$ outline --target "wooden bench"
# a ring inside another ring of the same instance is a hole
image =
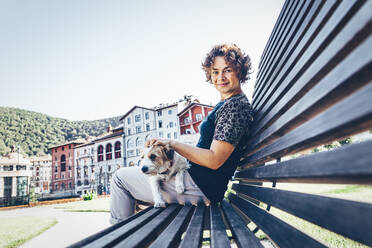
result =
[[[357,0],[331,1],[295,1],[289,0],[285,3],[261,58],[252,104],[255,112],[255,120],[251,130],[251,137],[247,140],[246,151],[234,179],[233,191],[223,203],[209,206],[171,205],[164,209],[147,208],[126,220],[72,245],[71,247],[200,247],[202,240],[210,240],[211,247],[230,247],[231,240],[239,247],[264,247],[254,233],[258,230],[262,230],[275,247],[326,247],[324,243],[313,238],[272,214],[273,208],[278,209],[365,245],[372,246],[372,204],[298,192],[276,189],[276,183],[337,184],[372,184],[372,141],[349,145],[330,151],[316,153],[290,159],[292,155],[372,128],[372,1]],[[209,231],[210,238],[205,237]]]

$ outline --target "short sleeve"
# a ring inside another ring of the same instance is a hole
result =
[[[216,124],[213,138],[216,140],[225,141],[231,144],[236,147],[245,133],[249,132],[249,128],[250,124],[253,121],[251,107],[247,99],[245,102],[240,99],[235,99],[225,103],[219,110],[217,114],[216,120]]]

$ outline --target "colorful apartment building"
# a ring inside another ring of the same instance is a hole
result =
[[[208,105],[199,103],[200,102],[193,102],[187,106],[181,111],[178,114],[180,129],[180,134],[182,135],[193,134],[199,133],[199,126],[202,120],[207,116],[209,112],[213,110],[213,106]]]
[[[61,145],[55,146],[50,148],[52,156],[52,183],[51,192],[54,194],[63,193],[63,195],[68,194],[75,194],[75,179],[74,181],[75,173],[75,160],[74,149],[76,146],[85,143],[82,141],[74,140],[76,141],[71,141]]]

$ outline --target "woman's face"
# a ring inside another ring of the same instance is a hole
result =
[[[241,93],[241,89],[239,81],[237,74],[232,67],[227,64],[223,56],[217,56],[215,59],[213,64],[211,68],[211,80],[213,84],[221,96],[222,101],[223,100],[237,94]]]

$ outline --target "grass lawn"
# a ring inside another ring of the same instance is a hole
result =
[[[7,247],[5,248],[17,247],[21,245],[32,238],[40,234],[53,226],[58,223],[55,218],[47,217],[35,217],[25,216],[23,217],[12,217],[0,218],[0,247]]]
[[[96,198],[92,200],[83,201],[79,201],[61,204],[56,205],[54,208],[59,209],[64,209],[64,211],[73,212],[109,212],[110,210],[110,198],[108,197],[106,198]]]

